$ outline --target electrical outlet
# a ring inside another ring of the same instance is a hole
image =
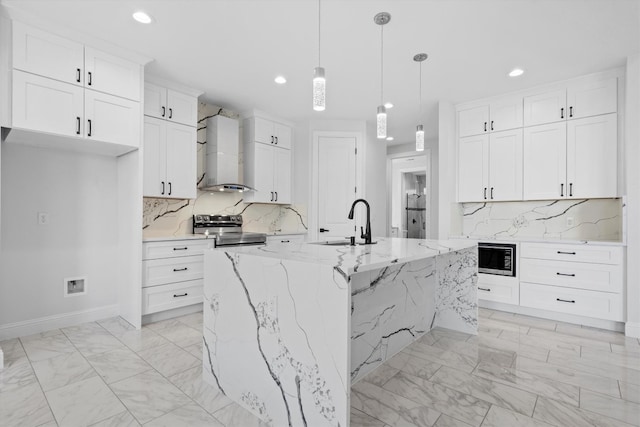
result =
[[[567,227],[571,227],[574,226],[574,218],[572,217],[567,217],[566,220],[566,225]]]
[[[47,225],[49,222],[49,213],[45,212],[38,212],[37,220],[39,225]]]

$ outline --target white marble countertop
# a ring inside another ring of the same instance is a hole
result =
[[[434,240],[376,237],[372,239],[377,244],[352,246],[346,245],[337,246],[311,243],[275,243],[264,246],[229,247],[216,249],[231,253],[247,254],[279,259],[314,263],[333,266],[348,275],[363,271],[379,269],[397,263],[403,263],[420,259],[429,258],[441,254],[476,247],[476,241],[458,239],[444,240]]]
[[[538,243],[561,244],[590,245],[613,246],[626,246],[626,242],[616,241],[581,240],[546,239],[536,238],[501,236],[497,237],[492,235],[493,236],[450,236],[450,239],[457,240],[467,240],[476,242],[480,241],[484,242],[488,241],[492,242],[521,243]]]

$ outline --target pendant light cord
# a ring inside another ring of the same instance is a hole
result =
[[[422,66],[422,60],[419,64],[419,113],[420,115],[419,120],[421,119],[422,115],[422,78],[421,80],[422,72],[421,70]]]
[[[322,66],[321,65],[321,0],[318,0],[318,67]]]
[[[383,33],[384,25],[381,25],[381,86],[381,103],[379,104],[383,105],[383,98],[384,100],[383,91],[383,75],[384,77],[383,70],[383,57],[384,53],[383,46]]]

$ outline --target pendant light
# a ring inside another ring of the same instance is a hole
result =
[[[387,118],[386,109],[384,105],[383,96],[383,26],[389,22],[391,18],[390,14],[386,12],[380,12],[374,16],[374,22],[378,25],[380,25],[381,31],[381,71],[380,75],[381,77],[380,84],[381,100],[380,104],[377,108],[376,126],[377,130],[377,139],[385,139],[387,135]]]
[[[420,64],[419,73],[419,120],[423,119],[422,118],[422,62],[426,60],[429,56],[425,53],[418,53],[412,59]],[[416,151],[424,151],[424,135],[423,124],[418,124],[416,130]]]
[[[320,66],[320,46],[321,42],[320,33],[321,27],[320,0],[318,0],[318,67],[314,68],[313,87],[313,109],[316,111],[325,111],[325,99],[326,89],[325,72],[324,68]]]

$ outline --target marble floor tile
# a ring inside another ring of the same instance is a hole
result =
[[[116,337],[124,333],[137,329],[121,317],[117,316],[112,318],[105,319],[97,322],[99,325]]]
[[[586,372],[571,368],[567,365],[560,365],[536,361],[525,357],[521,357],[516,360],[513,367],[517,372],[523,371],[535,376],[553,380],[579,387],[598,391],[619,398],[620,394],[617,380],[596,375]]]
[[[217,411],[213,415],[224,427],[234,427],[238,426],[247,427],[269,427],[267,424],[261,421],[251,413],[237,404],[233,403]]]
[[[155,427],[174,427],[179,426],[202,427],[225,427],[221,423],[199,406],[192,403],[176,409],[164,415],[149,422],[144,426]]]
[[[572,385],[534,375],[518,369],[500,366],[485,362],[480,362],[474,371],[473,375],[511,386],[540,395],[577,406],[579,405],[579,387]]]
[[[96,375],[95,377],[74,383],[45,393],[49,404],[60,427],[67,426],[89,425],[101,421],[118,414],[126,409],[105,383]]]
[[[181,348],[174,344],[169,342],[158,347],[148,348],[137,353],[141,357],[154,368],[163,375],[167,377],[202,364],[202,361],[193,356]]]
[[[352,407],[350,413],[350,427],[385,427],[385,423],[362,412]]]
[[[63,331],[78,350],[86,357],[92,356],[123,347],[123,344],[115,337],[99,325],[97,323],[93,323],[97,327],[76,330],[72,333],[64,329]]]
[[[184,393],[200,405],[211,414],[234,402],[226,396],[216,387],[209,384],[202,379],[202,364],[195,367],[174,375],[168,378],[170,382],[176,386]]]
[[[448,339],[452,340],[465,341],[475,335],[437,327],[429,331],[428,334],[432,336],[436,339],[441,339],[439,338],[445,337]]]
[[[83,336],[89,334],[96,333],[98,334],[106,332],[106,329],[101,326],[98,322],[88,322],[79,325],[63,328],[61,330],[65,335],[70,336],[78,335],[79,336]]]
[[[469,357],[479,362],[482,361],[489,362],[506,367],[511,366],[512,363],[517,354],[512,351],[498,349],[484,346],[475,340],[471,342],[464,342],[453,340],[443,337],[435,343],[432,346],[445,350],[449,350]]]
[[[186,325],[195,329],[200,330],[203,328],[203,311],[194,313],[178,317],[177,320],[178,320]]]
[[[387,366],[395,370],[400,370],[406,373],[428,380],[440,369],[442,365],[412,355],[408,353],[400,352],[386,362],[383,366]],[[387,380],[391,378],[391,374],[387,379]],[[381,386],[383,384],[377,384]]]
[[[505,427],[509,426],[528,427],[551,427],[551,425],[547,423],[521,414],[495,405],[492,405],[481,427]]]
[[[479,399],[528,416],[532,416],[536,400],[536,395],[529,392],[483,378],[452,369],[447,367],[443,367],[431,378],[431,382],[433,382]]]
[[[184,350],[199,359],[202,360],[203,356],[203,343],[201,339],[198,343],[185,347],[184,346]]]
[[[633,425],[640,426],[640,404],[624,400],[582,389],[580,393],[580,408],[619,420]]]
[[[508,323],[515,325],[520,325],[553,331],[556,329],[556,321],[523,315],[516,315],[508,312],[496,311],[491,317],[491,319]]]
[[[566,355],[567,354],[556,353],[552,351],[549,356],[548,363],[562,366],[566,366],[581,372],[624,381],[640,385],[640,370],[632,369],[591,359]]]
[[[435,424],[434,427],[470,427],[470,424],[464,422],[456,419],[444,414],[442,414],[438,419]]]
[[[424,334],[416,341],[423,344],[428,345],[433,345],[440,337],[431,334],[431,332],[428,332]]]
[[[65,335],[61,333],[58,333],[53,335],[38,337],[32,336],[25,339],[21,339],[22,344],[27,355],[32,362],[39,361],[58,356],[62,354],[77,352],[77,349]]]
[[[640,403],[640,385],[628,383],[627,382],[619,381],[620,390],[622,399],[626,400],[631,402]]]
[[[471,338],[467,342],[470,344],[476,344],[482,347],[515,353],[517,357],[525,356],[526,357],[541,361],[546,361],[549,353],[549,350],[512,341],[503,339],[483,336],[479,336]]]
[[[477,358],[466,356],[453,351],[445,350],[435,347],[423,344],[417,341],[405,348],[402,352],[412,356],[421,358],[434,363],[447,366],[458,369],[468,373],[472,372],[477,364]]]
[[[505,340],[507,340],[530,346],[538,347],[550,350],[567,353],[577,356],[580,356],[581,352],[581,346],[579,345],[568,343],[560,339],[556,340],[548,338],[542,338],[537,336],[518,333],[519,332],[507,331],[503,331],[499,338]]]
[[[0,370],[0,392],[9,392],[25,386],[29,384],[36,383],[37,379],[26,354],[19,356],[14,355],[14,357],[5,359],[4,369]]]
[[[640,358],[640,345],[628,344],[615,344],[611,343],[611,349],[613,353],[623,354],[629,356],[634,356]]]
[[[160,321],[147,324],[142,327],[142,329],[150,329],[154,331],[158,331],[162,329],[170,328],[174,327],[187,326],[178,320],[178,318],[173,318]]]
[[[411,400],[365,381],[360,381],[352,387],[351,398],[351,406],[356,409],[372,417],[380,420],[391,426],[432,426],[440,415],[440,412],[415,401]]]
[[[51,358],[31,363],[42,388],[45,392],[97,376],[95,371],[82,355],[78,352],[64,354]]]
[[[559,332],[553,332],[536,328],[531,328],[528,335],[553,341],[576,345],[586,347],[590,347],[602,349],[604,351],[610,351],[610,345],[608,341],[598,341],[588,337],[576,336]]]
[[[42,391],[40,385],[36,382],[32,382],[24,386],[7,391],[0,391],[0,419],[2,427],[37,426],[53,421],[54,417]]]
[[[142,424],[146,423],[184,405],[191,403],[191,400],[186,395],[157,372],[151,370],[109,385],[120,400],[138,421]]]
[[[11,361],[21,358],[26,357],[26,353],[19,339],[15,338],[10,340],[0,341],[0,347],[3,352],[5,360],[5,364]]]
[[[140,425],[132,414],[128,411],[124,411],[124,412],[99,422],[91,425],[91,427],[139,427]]]
[[[145,328],[141,328],[143,329],[130,331],[123,333],[117,337],[123,344],[135,352],[139,352],[151,348],[158,347],[169,342],[167,339],[159,335],[151,329]]]
[[[495,329],[502,331],[507,331],[514,332],[522,334],[527,334],[530,329],[530,326],[515,324],[503,321],[499,321],[489,318],[480,318],[478,322],[479,326],[483,326],[488,328]]]
[[[465,393],[460,392],[433,382],[424,380],[420,378],[399,372],[384,385],[384,389],[416,402],[423,404],[440,412],[478,427],[483,420],[490,406],[488,402],[482,400]]]
[[[610,427],[629,427],[629,424],[589,411],[573,406],[539,396],[534,413],[533,418],[560,427],[587,426]]]
[[[478,328],[478,334],[484,336],[498,337],[503,331],[503,330],[495,328],[491,328],[483,325],[479,323]]]
[[[158,334],[177,345],[181,347],[187,347],[202,342],[202,330],[197,330],[183,323],[179,322],[175,325],[153,330]]]
[[[367,381],[380,387],[394,375],[400,370],[395,367],[396,361],[392,366],[390,358],[387,362],[379,366],[374,370],[365,375],[360,381]],[[393,358],[401,357],[402,353],[397,353]],[[425,364],[431,363],[424,360],[420,359]]]
[[[640,371],[640,356],[615,353],[608,351],[603,351],[585,347],[580,355],[584,359],[589,359],[601,363],[609,364]]]
[[[493,314],[495,311],[493,310],[481,307],[478,308],[478,313],[479,317],[484,318],[490,318]]]
[[[586,338],[596,342],[608,342],[622,345],[626,343],[633,344],[637,344],[637,339],[625,336],[623,333],[584,326],[564,323],[558,325],[557,332],[565,335]]]
[[[88,357],[88,361],[108,385],[110,384],[152,369],[152,367],[148,364],[135,353],[126,347],[122,347],[107,352]]]

